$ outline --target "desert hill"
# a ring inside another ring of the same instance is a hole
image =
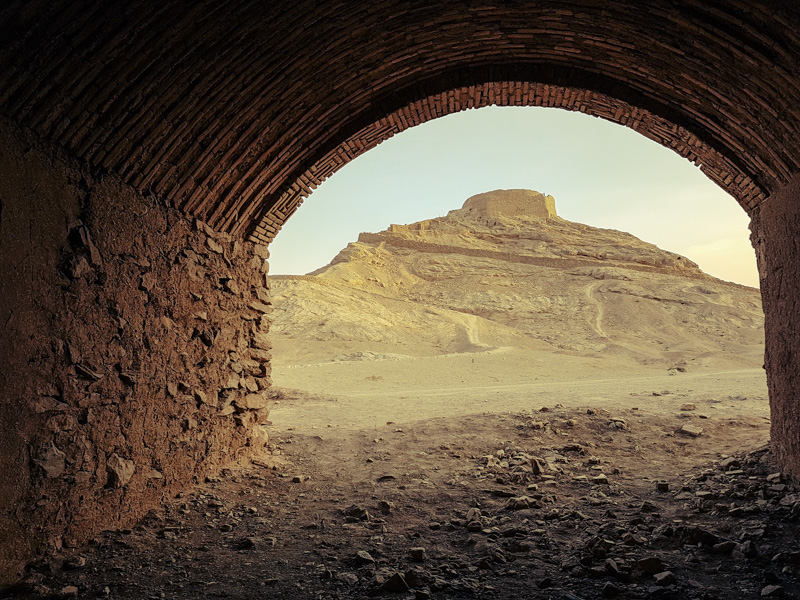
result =
[[[302,364],[349,360],[390,359],[444,355],[522,353],[532,356],[548,353],[613,360],[615,366],[649,365],[682,370],[688,365],[710,365],[738,368],[759,368],[763,354],[763,317],[758,290],[712,278],[683,256],[662,250],[627,233],[570,222],[557,216],[554,198],[530,190],[498,190],[469,198],[460,209],[450,211],[448,215],[407,225],[393,225],[380,233],[363,233],[326,266],[306,276],[273,276],[271,282],[275,310],[273,329],[276,364]]]

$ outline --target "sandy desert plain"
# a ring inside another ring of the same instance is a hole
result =
[[[734,419],[740,412],[767,421],[769,414],[763,363],[763,317],[758,290],[708,277],[691,261],[617,231],[593,228],[557,218],[554,198],[523,190],[501,190],[470,198],[463,208],[443,217],[362,236],[325,266],[306,277],[275,276],[272,285],[275,306],[273,379],[276,387],[309,391],[316,399],[279,401],[273,412],[273,423],[338,429],[380,427],[387,421],[412,422],[434,418],[522,411],[558,405],[571,410],[591,405],[613,414],[660,415],[707,426],[708,419]]]

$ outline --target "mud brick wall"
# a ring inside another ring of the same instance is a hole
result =
[[[788,185],[756,208],[751,223],[751,239],[756,250],[765,318],[765,365],[770,396],[771,436],[772,448],[785,471],[800,480],[800,232],[800,176],[796,176]]]
[[[157,197],[141,195],[113,176],[98,176],[5,121],[0,126],[0,424],[0,572],[16,572],[24,560],[61,545],[82,541],[103,529],[127,525],[177,491],[266,443],[270,369],[268,269],[266,248],[217,232],[161,203]]]

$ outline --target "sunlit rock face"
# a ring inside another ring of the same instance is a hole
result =
[[[716,279],[702,272],[694,262],[620,231],[592,227],[558,218],[553,197],[529,190],[499,190],[474,196],[445,216],[406,225],[392,225],[379,233],[363,233],[324,267],[304,277],[271,277],[276,309],[273,330],[281,361],[334,358],[343,346],[351,343],[351,352],[430,355],[482,350],[493,347],[532,348],[625,358],[631,364],[658,362],[668,367],[679,361],[723,360],[733,364],[760,367],[763,353],[763,318],[758,290]]]

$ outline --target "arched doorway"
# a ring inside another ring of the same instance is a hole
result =
[[[500,81],[460,87],[415,101],[396,110],[360,130],[328,152],[299,176],[251,230],[252,239],[265,243],[271,241],[284,221],[290,217],[310,191],[344,165],[385,140],[413,126],[460,111],[488,106],[528,106],[557,108],[589,114],[630,128],[666,147],[699,166],[707,176],[730,193],[747,212],[764,199],[764,191],[731,160],[726,158],[687,130],[651,113],[600,93],[555,85]]]

